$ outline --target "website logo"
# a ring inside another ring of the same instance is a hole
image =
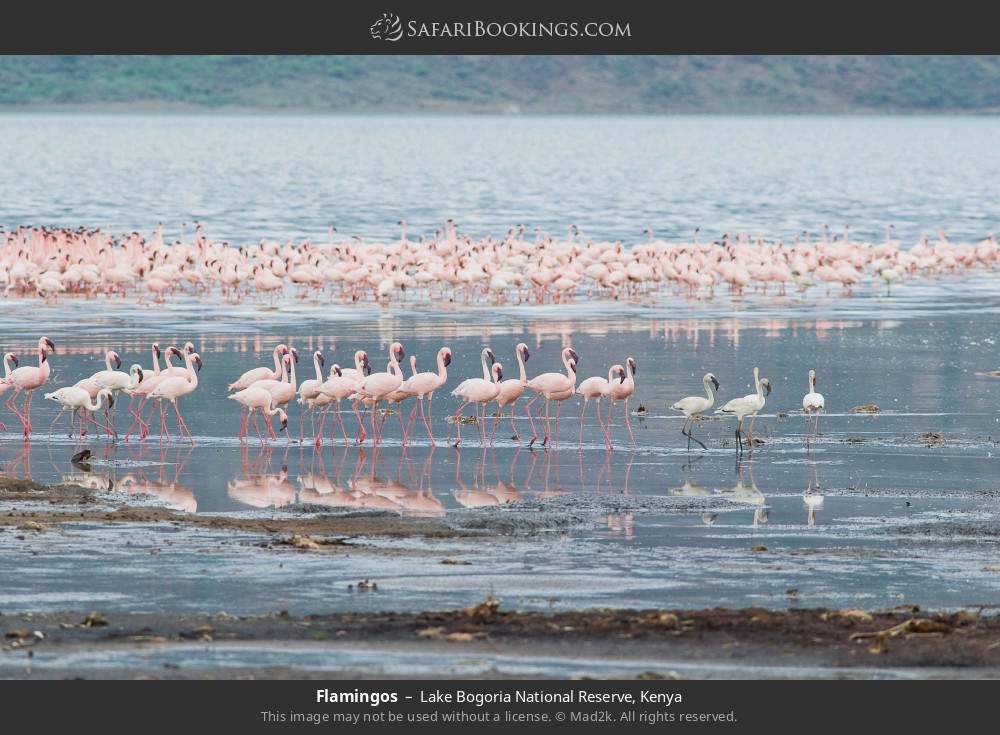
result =
[[[393,13],[383,13],[380,19],[370,26],[371,37],[376,40],[381,40],[393,42],[399,40],[403,34],[403,28],[399,16]]]

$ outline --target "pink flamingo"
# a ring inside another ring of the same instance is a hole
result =
[[[159,358],[161,354],[158,343],[153,343],[151,348],[153,353],[153,375],[144,374],[144,379],[137,385],[127,391],[132,398],[139,397],[138,404],[133,411],[130,403],[129,410],[134,418],[133,422],[125,436],[125,441],[128,441],[134,428],[138,425],[139,439],[145,439],[149,433],[149,421],[143,421],[141,413],[153,390],[164,380],[170,377],[178,377],[169,375],[166,370],[160,371]],[[167,350],[164,356],[169,367],[169,356],[174,355],[181,357],[183,353],[172,345]],[[155,408],[151,408],[149,417],[152,421],[152,413]]]
[[[150,394],[148,398],[160,401],[160,419],[161,431],[160,440],[162,444],[164,434],[169,438],[167,433],[164,401],[168,401],[173,405],[177,419],[178,427],[182,434],[187,436],[193,445],[195,444],[193,436],[187,427],[182,417],[177,404],[178,399],[193,392],[198,386],[197,372],[202,366],[202,360],[198,354],[192,352],[184,355],[186,365],[188,373],[187,377],[168,377],[162,380]]]
[[[635,390],[635,385],[634,376],[637,368],[637,364],[634,358],[630,356],[626,361],[626,379],[618,384],[612,383],[609,393],[611,400],[611,405],[608,415],[609,427],[615,403],[620,400],[624,400],[625,420],[633,446],[635,446],[635,440],[630,421],[629,406],[629,399]]]
[[[530,407],[540,397],[545,398],[545,434],[543,439],[542,446],[546,446],[550,437],[550,404],[553,400],[557,401],[556,431],[556,442],[558,435],[558,425],[562,402],[573,395],[576,387],[577,366],[579,361],[579,355],[571,348],[567,347],[562,350],[561,357],[566,370],[566,374],[554,372],[544,373],[527,382],[526,386],[538,394],[526,405],[526,412],[530,421],[531,417]],[[532,437],[528,446],[533,445],[537,438],[532,420]]]
[[[495,419],[494,432],[497,424],[502,417],[504,407],[510,405],[511,409],[510,417],[513,434],[511,438],[516,441],[521,440],[515,422],[516,407],[515,403],[523,394],[528,381],[527,381],[525,364],[531,356],[525,343],[519,343],[516,348],[516,356],[519,367],[519,377],[506,380],[501,383],[500,390],[497,400],[501,415]]]
[[[270,416],[278,415],[281,421],[279,432],[287,429],[287,415],[283,409],[274,405],[273,395],[265,389],[255,386],[251,386],[227,397],[238,402],[248,411],[242,418],[238,436],[242,444],[246,442],[249,428],[250,417],[252,416],[255,430],[262,444],[266,444],[266,440],[259,430],[256,412],[260,411],[264,416],[269,425]]]
[[[391,371],[373,374],[363,379],[358,388],[357,394],[363,399],[369,399],[373,400],[371,424],[373,436],[373,444],[377,447],[381,437],[375,424],[378,403],[399,388],[402,383],[402,373],[400,369],[400,361],[406,357],[402,346],[399,342],[393,342],[389,350],[389,363]]]
[[[293,349],[283,357],[282,363],[283,367],[282,374],[282,380],[260,380],[255,382],[252,387],[262,388],[270,393],[276,406],[283,406],[289,404],[296,394],[297,384],[295,365],[297,358],[297,352]],[[265,414],[265,420],[272,438],[277,438],[270,423],[270,416]],[[284,380],[287,376],[288,380]]]
[[[453,421],[457,429],[457,436],[454,446],[458,447],[461,441],[461,414],[464,408],[471,403],[475,403],[476,419],[482,443],[485,447],[485,407],[487,403],[496,399],[500,391],[500,382],[502,378],[502,369],[497,369],[500,364],[496,362],[494,354],[490,348],[484,348],[481,353],[481,361],[484,377],[467,379],[461,383],[452,391],[451,395],[460,398],[463,402],[456,411],[453,417]],[[483,405],[484,415],[481,421],[479,414],[479,405]],[[492,365],[492,369],[487,366],[487,359]]]
[[[340,404],[343,399],[355,394],[364,378],[372,372],[367,353],[363,350],[355,351],[355,368],[341,369],[338,365],[336,371],[331,370],[331,375],[321,388],[321,392],[336,402],[338,418],[346,442],[347,439],[346,430],[340,410]],[[363,442],[366,436],[362,417],[357,408],[358,402],[354,401],[352,407],[359,426],[358,443]],[[321,423],[320,434],[325,420],[325,413]]]
[[[316,378],[302,381],[299,385],[299,397],[298,402],[306,409],[300,412],[300,443],[304,442],[304,423],[305,413],[314,411],[316,399],[320,394],[320,387],[324,382],[322,368],[325,363],[325,359],[321,351],[316,350],[313,355]],[[315,422],[313,418],[311,425],[315,434]]]
[[[47,381],[51,373],[51,367],[47,355],[55,352],[54,343],[46,336],[39,339],[37,349],[39,366],[23,366],[14,370],[2,382],[15,387],[15,391],[5,404],[21,421],[25,439],[29,441],[32,426],[30,417],[33,392]],[[25,393],[22,412],[18,410],[13,402],[21,392]]]
[[[611,448],[610,434],[605,426],[600,413],[600,401],[609,395],[612,383],[618,380],[620,384],[627,378],[624,368],[620,365],[615,365],[610,368],[607,379],[597,376],[585,379],[576,389],[576,393],[584,398],[580,414],[578,443],[582,443],[583,425],[587,405],[591,399],[595,400],[595,411],[607,448]]]
[[[12,387],[13,383],[7,381],[11,374],[11,362],[15,368],[18,366],[18,359],[13,353],[9,352],[3,356],[4,373],[5,371],[4,379],[0,383],[0,396]],[[6,424],[0,421],[0,430],[6,431]]]
[[[450,364],[452,359],[452,353],[449,347],[442,347],[437,354],[437,372],[420,372],[405,381],[401,388],[417,398],[421,416],[431,442],[431,447],[436,447],[430,420],[431,402],[434,393],[447,382],[447,368]],[[415,405],[411,413],[410,421],[412,421],[418,405]],[[424,409],[424,401],[425,397],[428,403],[426,415]]]
[[[282,376],[282,365],[281,361],[284,355],[289,352],[289,348],[283,344],[279,344],[273,349],[274,369],[263,367],[254,368],[243,373],[237,380],[230,384],[227,389],[231,392],[241,390],[248,387],[258,380],[279,380]]]
[[[175,347],[168,350],[165,356],[166,367],[161,371],[168,377],[185,377],[188,373],[187,368],[182,366],[173,366],[170,361],[170,355],[182,356],[182,352]],[[190,341],[185,343],[183,350],[183,354],[191,354],[195,352],[194,345]]]

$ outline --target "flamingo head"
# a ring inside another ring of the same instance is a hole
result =
[[[615,365],[612,369],[614,375],[619,379],[619,383],[624,383],[627,376],[624,368],[620,365]]]
[[[365,376],[372,375],[372,370],[369,359],[367,353],[363,351],[359,351],[360,360],[361,364],[361,371]]]
[[[631,357],[628,357],[626,363],[628,368],[632,375],[635,375],[637,372],[637,363],[635,359]]]
[[[167,356],[173,356],[182,357],[181,351],[175,346],[170,346],[167,350]]]
[[[771,383],[767,378],[763,378],[760,382],[761,386],[764,390],[766,395],[770,395],[772,391]]]
[[[496,362],[495,354],[493,352],[490,348],[485,348],[484,352],[486,357],[490,362],[491,365],[495,364]]]
[[[285,344],[280,344],[275,347],[274,351],[277,355],[282,356],[288,353],[289,349]]]
[[[288,354],[293,361],[298,364],[299,358],[299,354],[296,348],[289,348]]]
[[[810,387],[811,385],[814,389],[816,385],[816,374],[814,369],[810,369],[808,375]]]
[[[494,383],[498,383],[503,380],[503,375],[502,364],[496,361],[492,367],[492,371],[494,378]]]
[[[516,349],[519,354],[524,362],[528,362],[530,355],[527,345],[523,343],[519,343]]]
[[[718,391],[720,387],[720,384],[716,377],[712,373],[708,373],[704,376],[704,380],[706,383],[711,382],[713,385],[716,391]]]
[[[184,347],[184,351],[189,354],[195,354],[195,349],[193,343],[189,341],[185,343]]]
[[[200,356],[196,353],[191,353],[191,361],[197,371],[200,371],[203,366],[203,362]]]
[[[342,369],[338,364],[334,364],[331,369],[331,376],[334,375],[338,377],[342,377]]]
[[[154,342],[152,345],[152,349],[154,354],[157,359],[161,356],[161,349],[159,345],[159,344]]]
[[[441,349],[440,353],[443,365],[446,367],[450,365],[452,360],[452,353],[450,349],[446,347]]]
[[[570,359],[567,364],[569,370],[576,374],[577,370],[577,360]]]
[[[122,362],[119,354],[114,351],[110,351],[108,357],[114,364],[116,370],[121,367]]]
[[[574,363],[574,367],[579,362],[579,358],[578,354],[572,348],[568,347],[563,350],[563,357],[564,361],[571,361]]]
[[[16,367],[20,364],[17,358],[13,353],[9,352],[4,355],[4,360],[5,362],[9,361],[13,363],[14,367]]]
[[[278,414],[281,421],[279,431],[283,431],[287,430],[288,419],[287,415],[283,409],[279,409]]]
[[[391,346],[390,351],[395,358],[396,362],[401,362],[405,357],[405,353],[402,345],[398,342],[394,342]]]
[[[318,363],[321,367],[325,365],[325,359],[321,351],[314,351],[314,358]]]
[[[45,352],[55,352],[55,346],[51,339],[47,337],[40,337],[38,344],[39,349]]]

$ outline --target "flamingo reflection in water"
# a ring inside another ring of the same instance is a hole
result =
[[[149,478],[142,467],[138,466],[131,472],[120,477],[114,484],[115,488],[120,489],[133,496],[152,496],[164,502],[169,509],[189,513],[197,513],[198,505],[193,489],[180,481],[186,465],[193,450],[188,448],[178,448],[172,462],[168,460],[166,448],[160,448],[158,462],[159,469],[155,478]],[[145,452],[141,450],[133,460],[141,462]],[[172,477],[167,477],[167,467],[173,465]]]

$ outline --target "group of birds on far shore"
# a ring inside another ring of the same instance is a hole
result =
[[[953,243],[942,230],[933,242],[927,235],[906,249],[888,226],[883,242],[860,242],[845,228],[839,237],[824,226],[819,237],[806,232],[790,243],[737,233],[702,242],[696,229],[690,241],[667,243],[647,228],[645,241],[633,245],[587,238],[573,225],[563,238],[512,226],[503,237],[474,238],[461,232],[450,219],[432,235],[410,240],[404,220],[399,240],[372,243],[360,238],[339,238],[332,228],[327,242],[262,240],[253,244],[236,245],[207,237],[201,224],[169,243],[160,225],[148,238],[135,231],[117,236],[101,229],[21,227],[0,234],[0,285],[4,292],[53,300],[62,295],[137,295],[160,303],[180,294],[219,294],[235,302],[251,295],[272,300],[288,289],[303,297],[327,293],[348,302],[388,303],[405,299],[532,304],[569,302],[583,295],[596,298],[634,298],[664,290],[691,297],[708,297],[723,289],[736,294],[750,290],[783,294],[789,286],[803,293],[817,284],[847,293],[864,281],[892,284],[900,280],[994,269],[1000,257],[1000,246],[993,234],[976,243]]]
[[[406,355],[402,344],[396,340],[389,346],[386,371],[373,371],[367,351],[355,351],[353,369],[334,364],[324,376],[325,356],[319,349],[312,354],[315,377],[299,382],[296,369],[300,353],[293,347],[278,343],[272,351],[273,365],[250,368],[227,386],[229,398],[242,406],[238,437],[242,443],[249,442],[251,423],[261,443],[278,438],[270,418],[278,416],[281,431],[288,431],[288,409],[294,400],[300,405],[299,440],[305,442],[305,419],[309,416],[315,445],[322,445],[326,418],[333,411],[332,440],[338,425],[345,444],[351,442],[343,417],[342,402],[347,400],[357,421],[356,443],[363,444],[370,433],[374,447],[381,445],[385,420],[393,412],[398,416],[404,448],[412,437],[418,409],[431,446],[436,446],[431,411],[433,396],[446,385],[453,354],[447,345],[437,351],[435,371],[418,371],[416,356],[410,356],[410,377],[405,376],[402,366]],[[500,419],[509,416],[514,440],[521,441],[516,422],[516,404],[527,391],[532,395],[524,409],[531,427],[530,448],[539,440],[535,419],[542,423],[542,448],[557,444],[561,410],[566,399],[580,397],[579,441],[582,445],[585,415],[590,401],[607,450],[612,450],[612,416],[616,403],[624,403],[624,421],[633,447],[636,439],[631,425],[629,403],[636,390],[637,361],[631,356],[608,369],[607,377],[595,376],[578,382],[579,354],[570,346],[560,352],[564,372],[547,372],[528,378],[526,364],[531,354],[523,341],[514,348],[519,376],[504,380],[503,367],[489,346],[480,351],[482,376],[465,379],[450,392],[461,403],[449,418],[456,435],[448,440],[457,447],[462,443],[461,428],[466,421],[477,424],[481,445],[493,444]],[[106,352],[105,369],[43,396],[61,406],[49,429],[50,433],[65,411],[70,411],[70,437],[76,430],[82,439],[92,423],[114,440],[118,439],[111,410],[119,393],[127,395],[132,423],[125,437],[127,442],[134,432],[141,441],[148,437],[155,412],[159,412],[160,442],[171,439],[167,424],[167,403],[172,406],[181,439],[196,443],[181,414],[179,400],[197,391],[202,360],[191,342],[164,350],[154,341],[150,369],[136,363],[125,373],[118,352]],[[31,437],[31,396],[49,380],[55,344],[46,336],[37,343],[38,366],[20,366],[12,352],[4,355],[5,377],[0,382],[0,394],[13,389],[5,404],[21,421],[25,441]],[[738,453],[754,446],[753,425],[773,387],[755,366],[753,374],[755,392],[728,401],[714,412],[737,418],[735,434]],[[681,434],[705,449],[706,445],[692,434],[695,422],[714,407],[720,382],[712,372],[703,376],[704,395],[686,396],[670,406],[684,416]],[[825,397],[816,391],[816,372],[810,369],[802,409],[812,422],[810,436],[818,431],[819,414],[825,409]],[[492,429],[487,440],[487,407],[497,403]],[[408,420],[403,419],[403,403],[415,399]],[[532,405],[542,399],[545,411],[532,415]],[[467,406],[474,407],[474,418],[462,415]],[[263,418],[268,436],[260,431],[258,415]],[[600,409],[604,399],[610,404],[605,416]],[[172,357],[183,359],[184,366],[171,364]],[[147,402],[152,405],[145,420],[142,413]],[[371,414],[368,429],[361,410]],[[15,399],[24,394],[20,409]],[[749,418],[749,425],[744,435],[744,421]]]

